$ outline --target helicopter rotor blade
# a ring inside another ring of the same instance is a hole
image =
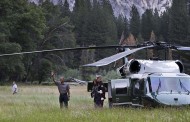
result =
[[[150,48],[155,47],[153,45],[151,46],[147,46],[139,48],[134,49],[127,51],[122,52],[111,56],[100,60],[96,62],[90,64],[82,65],[85,66],[96,66],[94,67],[104,66],[116,61],[120,59],[133,53],[146,48]]]
[[[138,46],[125,46],[115,45],[111,45],[109,46],[96,46],[84,47],[70,48],[65,48],[57,49],[43,50],[34,51],[24,52],[20,52],[5,54],[0,54],[0,57],[7,56],[21,55],[26,54],[41,53],[45,52],[49,52],[64,51],[69,51],[80,50],[95,49],[106,49],[115,48],[128,47],[132,47],[133,48]]]
[[[186,51],[190,51],[190,47],[177,47],[177,50]]]

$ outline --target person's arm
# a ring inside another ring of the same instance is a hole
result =
[[[70,88],[69,84],[67,89],[68,97],[70,97]]]
[[[68,95],[70,98],[70,89],[68,89]]]
[[[51,75],[53,82],[56,83],[55,79],[55,75],[53,71],[51,74]]]
[[[92,99],[94,96],[94,94],[95,90],[93,85],[92,90],[90,94]]]

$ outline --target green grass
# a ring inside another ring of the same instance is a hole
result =
[[[109,109],[108,106],[107,101],[105,101],[105,105],[103,109],[94,109],[93,105],[93,101],[90,97],[90,93],[86,92],[86,86],[71,86],[71,99],[69,103],[69,109],[64,109],[60,110],[58,100],[59,95],[56,86],[19,86],[19,93],[15,95],[11,94],[11,86],[0,86],[0,122],[7,122],[5,121],[11,122],[15,121],[16,122],[66,122],[71,121],[76,122],[150,122],[158,122],[162,121],[167,122],[186,122],[190,121],[190,108],[159,108],[145,109],[123,108],[117,108]]]

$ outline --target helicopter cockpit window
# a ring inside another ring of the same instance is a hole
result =
[[[189,92],[190,90],[190,78],[188,77],[186,78],[182,77],[184,78],[180,77],[151,77],[150,80],[150,92],[172,92],[170,93],[175,92]]]
[[[116,94],[127,94],[127,90],[128,84],[127,82],[117,82],[115,85],[116,90]]]

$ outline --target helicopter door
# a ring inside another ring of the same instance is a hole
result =
[[[138,106],[138,105],[142,104],[142,97],[144,94],[144,80],[133,80],[132,83],[132,102],[133,104]]]
[[[111,80],[111,85],[110,83],[111,89],[111,90],[108,89],[108,93],[109,95],[109,91],[111,91],[112,103],[114,105],[122,105],[129,104],[130,100],[130,97],[128,91],[129,93],[129,88],[130,84],[129,79],[113,79],[115,80]]]

